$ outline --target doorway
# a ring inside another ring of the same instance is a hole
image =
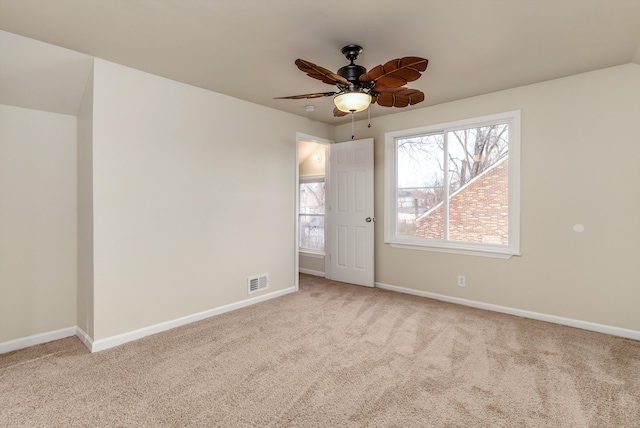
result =
[[[373,139],[355,140],[337,144],[330,141],[298,133],[296,143],[297,170],[296,175],[295,283],[298,287],[298,273],[307,273],[343,282],[374,287],[374,218]]]
[[[329,154],[328,145],[333,143],[331,141],[303,134],[297,134],[297,169],[296,192],[296,250],[297,272],[324,277],[329,277],[327,267],[327,233],[329,221],[325,208],[325,203],[328,196],[328,160]]]

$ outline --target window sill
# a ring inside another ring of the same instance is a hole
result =
[[[391,242],[385,242],[394,248],[416,250],[438,252],[452,254],[467,255],[481,257],[504,259],[508,259],[514,256],[520,256],[520,252],[514,252],[510,249],[506,248],[473,248],[453,247],[436,246],[421,244],[415,244]]]
[[[325,252],[323,251],[317,250],[299,249],[299,255],[302,256],[310,257],[315,258],[324,258],[325,256]]]

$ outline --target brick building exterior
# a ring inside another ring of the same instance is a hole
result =
[[[449,240],[471,242],[498,244],[508,244],[508,158],[505,157],[461,188],[452,194],[449,204],[449,219],[450,223]],[[416,237],[442,239],[444,235],[444,204],[440,203],[424,214],[416,220]]]

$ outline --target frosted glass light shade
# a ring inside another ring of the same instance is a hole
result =
[[[371,102],[371,95],[361,92],[346,92],[335,97],[334,102],[336,106],[340,111],[348,113],[351,112],[359,112],[367,109]]]

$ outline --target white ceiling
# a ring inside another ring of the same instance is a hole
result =
[[[633,62],[640,64],[640,0],[354,0],[350,1],[326,0],[319,2],[286,0],[0,0],[0,29],[259,104],[329,123],[346,123],[350,118],[333,119],[331,98],[308,100],[274,100],[279,96],[331,91],[333,87],[307,76],[294,66],[295,59],[301,58],[333,70],[348,63],[339,50],[346,44],[357,43],[365,48],[357,63],[369,68],[397,57],[413,55],[429,58],[429,66],[421,78],[407,86],[425,91],[426,100],[411,109],[607,67]],[[22,86],[31,87],[49,76],[52,58],[47,59],[40,46],[33,49],[31,59],[20,58],[28,49],[11,49],[6,46],[17,41],[5,34],[0,49],[1,103],[9,86],[18,98]],[[77,64],[73,71],[56,73],[60,79],[76,79],[88,70]],[[374,105],[371,109],[372,117],[402,111]],[[86,60],[87,56],[65,57],[64,64]],[[315,112],[305,112],[305,105],[315,105]],[[8,87],[7,73],[14,75]],[[16,61],[27,61],[22,65],[11,65]]]

